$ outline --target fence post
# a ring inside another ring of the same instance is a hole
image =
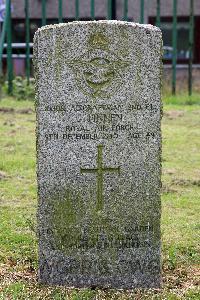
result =
[[[173,50],[172,67],[172,94],[175,95],[176,93],[176,71],[177,53],[177,0],[173,0],[173,31],[172,42]]]
[[[4,20],[4,21],[1,34],[0,39],[0,76],[4,75],[3,74],[2,65],[3,54],[4,46],[6,31],[7,23],[7,15]]]
[[[27,83],[29,86],[30,76],[30,44],[29,46],[30,40],[30,27],[29,10],[29,0],[25,0],[25,18],[26,34],[26,73]]]
[[[126,21],[128,21],[128,0],[124,0],[123,16],[123,20]]]
[[[13,72],[12,55],[12,31],[11,24],[12,26],[11,13],[11,0],[8,0],[7,5],[8,3],[8,12],[7,29],[7,65],[8,83],[8,94],[12,94],[13,90]]]
[[[4,20],[2,29],[0,39],[0,77],[2,74],[2,62],[3,56],[4,44],[6,36],[6,31],[8,22],[9,12],[9,0],[6,0],[6,11]]]
[[[91,0],[91,4],[90,2],[91,6],[91,19],[94,20],[95,20],[95,0]]]
[[[159,27],[160,27],[160,0],[157,0],[156,15],[156,26]]]
[[[140,23],[143,24],[144,22],[144,0],[140,0]]]
[[[112,0],[107,0],[107,19],[110,20],[112,19]]]
[[[42,0],[42,26],[45,26],[46,24],[46,0]]]
[[[75,19],[78,20],[79,20],[79,0],[75,0]]]
[[[190,0],[190,19],[189,36],[189,57],[188,76],[188,93],[190,97],[192,94],[192,72],[193,56],[193,52],[194,34],[194,1],[192,0]]]
[[[58,12],[59,18],[58,19],[59,23],[62,23],[63,21],[63,14],[62,16],[63,5],[62,0],[59,0],[58,5]]]

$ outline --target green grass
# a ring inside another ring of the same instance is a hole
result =
[[[174,104],[179,106],[186,105],[192,105],[197,104],[195,105],[200,105],[200,94],[194,92],[192,96],[187,96],[189,95],[185,93],[181,94],[177,97],[170,94],[165,93],[163,96],[163,102],[166,104]]]
[[[37,238],[35,234],[35,214],[37,205],[35,167],[35,118],[33,101],[17,101],[10,97],[4,98],[0,103],[0,204],[1,208],[0,223],[0,299],[67,299],[71,300],[88,299],[194,299],[200,299],[200,294],[197,288],[197,279],[200,248],[198,242],[198,236],[200,227],[199,218],[200,180],[200,98],[198,94],[189,99],[185,94],[179,97],[164,97],[164,115],[162,123],[163,139],[163,170],[162,217],[163,263],[163,289],[155,291],[145,291],[137,290],[131,291],[76,289],[40,286],[36,281],[37,259]]]

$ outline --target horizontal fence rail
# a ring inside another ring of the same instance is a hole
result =
[[[6,59],[6,63],[8,86],[8,90],[9,94],[12,94],[13,86],[12,84],[13,80],[13,58],[17,57],[25,59],[25,72],[27,80],[27,84],[29,84],[31,74],[32,44],[30,36],[30,0],[24,0],[25,24],[25,39],[24,43],[12,43],[12,17],[11,0],[6,0],[6,8],[4,22],[1,30],[0,45],[0,75],[2,76],[3,73],[2,68],[2,62]],[[172,69],[172,94],[176,95],[176,86],[177,54],[177,28],[178,24],[177,11],[177,6],[178,0],[172,0],[173,5],[172,10],[172,59],[171,63]],[[192,96],[192,75],[193,59],[194,37],[194,0],[189,0],[190,5],[188,13],[189,25],[189,32],[188,49],[189,53],[188,62],[188,94]],[[69,1],[74,2],[74,20],[81,20],[81,4],[83,0],[58,0],[57,15],[58,24],[64,21],[62,20],[69,21],[65,19],[66,12],[62,9]],[[106,0],[107,2],[105,18],[108,20],[117,19],[116,12],[118,7],[119,1],[115,0]],[[134,0],[121,0],[122,15],[120,19],[126,21],[133,21],[133,17],[131,17],[130,2],[134,3]],[[96,11],[97,5],[100,5],[101,1],[97,0],[90,0],[88,9],[89,15],[86,19],[91,20],[96,20]],[[156,0],[155,25],[162,28],[162,23],[161,8],[165,0]],[[48,20],[47,10],[48,0],[41,0],[41,26],[46,25]],[[140,0],[139,11],[139,23],[145,23],[145,17],[147,1],[143,0]],[[17,48],[18,49],[24,49],[24,54],[14,54],[12,50]],[[6,54],[4,53],[6,48]]]

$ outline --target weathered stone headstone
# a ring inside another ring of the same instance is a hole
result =
[[[161,131],[160,127],[161,113],[160,95],[162,38],[160,29],[149,25],[141,25],[132,23],[115,21],[100,21],[98,22],[77,22],[43,27],[37,31],[34,44],[35,58],[37,126],[37,165],[39,206],[38,211],[39,233],[39,280],[43,283],[73,286],[97,286],[126,288],[139,287],[160,287],[160,215]]]

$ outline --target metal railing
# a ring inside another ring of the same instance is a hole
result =
[[[0,72],[2,75],[2,59],[6,56],[2,54],[5,46],[5,41],[7,41],[6,47],[7,51],[6,60],[7,58],[7,68],[8,90],[9,94],[12,94],[13,69],[12,52],[13,45],[12,40],[12,34],[11,25],[12,21],[11,4],[11,0],[6,0],[6,10],[5,17],[1,34],[0,43]],[[190,11],[188,12],[189,18],[189,42],[188,40],[189,48],[188,71],[188,92],[190,96],[192,93],[192,78],[193,56],[194,34],[194,0],[190,0]],[[178,0],[173,0],[173,14],[172,43],[172,90],[172,94],[176,94],[176,80],[177,58],[177,4]],[[24,0],[25,20],[25,49],[26,71],[27,84],[29,84],[31,65],[31,60],[32,56],[30,50],[31,46],[30,39],[30,19],[29,8],[30,0]],[[106,18],[109,20],[115,18],[115,14],[113,14],[114,7],[116,6],[116,0],[107,0],[107,14]],[[47,21],[46,6],[46,0],[41,0],[41,24],[42,26],[46,25]],[[156,0],[157,7],[156,8],[156,26],[161,27],[161,10],[162,0]],[[58,0],[58,23],[63,22],[63,2],[68,0]],[[129,0],[123,0],[123,13],[122,20],[129,21],[128,15],[129,9],[128,11]],[[75,12],[74,19],[79,21],[80,17],[80,0],[69,0],[74,1],[75,7]],[[91,20],[95,20],[95,4],[98,3],[94,0],[90,0],[90,15],[88,18]],[[144,23],[145,4],[145,0],[140,0],[140,23]]]

